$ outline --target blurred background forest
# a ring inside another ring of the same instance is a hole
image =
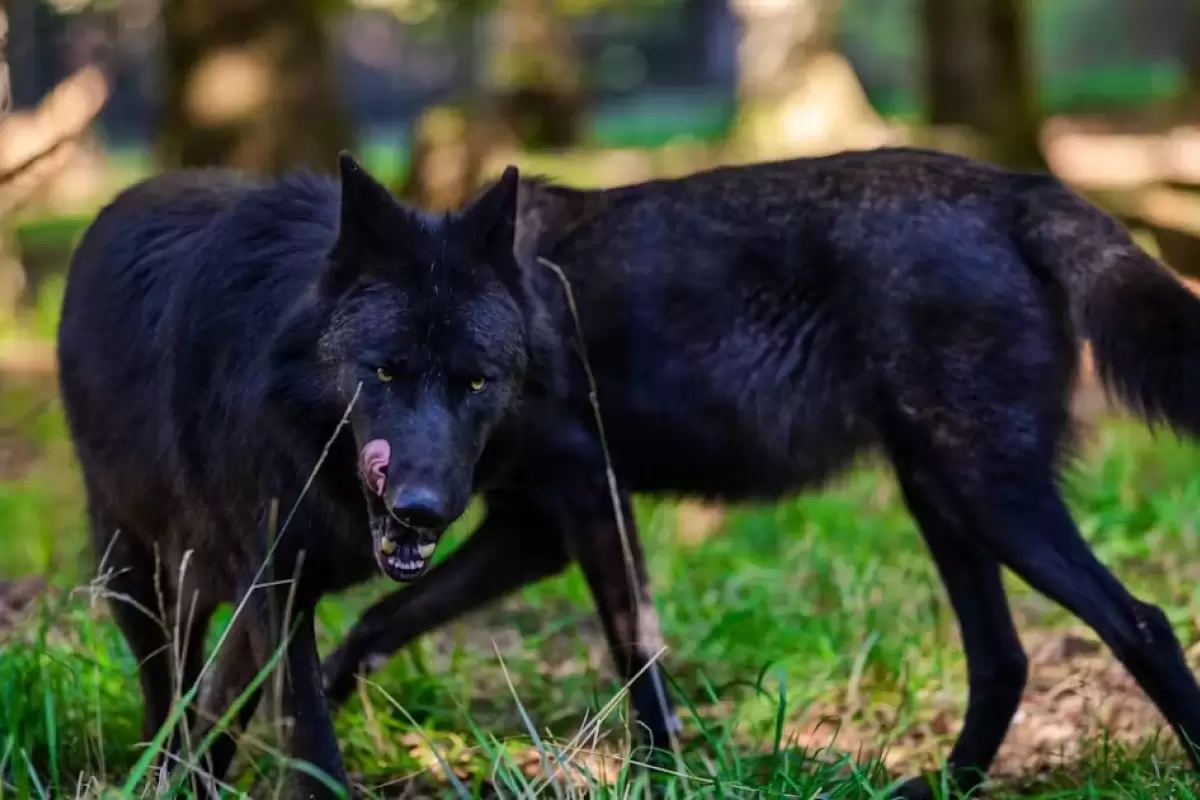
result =
[[[77,479],[55,394],[53,343],[64,272],[74,243],[100,206],[131,181],[172,166],[227,165],[266,175],[301,165],[332,172],[339,148],[349,148],[403,197],[431,208],[450,208],[510,162],[578,186],[613,185],[726,164],[894,144],[930,145],[1018,168],[1049,169],[1127,224],[1143,245],[1187,278],[1200,278],[1200,3],[1195,0],[1,0],[0,147],[0,787],[28,796],[119,780],[137,757],[139,702],[131,659],[99,603],[73,591],[92,580]],[[797,759],[790,748],[824,746],[837,734],[850,761],[881,754],[893,774],[938,763],[960,722],[966,685],[957,630],[930,562],[888,472],[866,465],[827,491],[766,508],[728,510],[639,499],[638,514],[689,734],[700,742],[691,777],[807,796],[851,797],[880,776],[837,761]],[[415,644],[376,677],[404,705],[404,715],[365,693],[337,718],[339,738],[356,777],[437,774],[433,746],[468,774],[527,788],[540,756],[529,747],[528,718],[567,735],[617,691],[585,585],[572,571]],[[1157,713],[1093,637],[1045,599],[1013,585],[1014,605],[1036,676],[996,766],[1003,785],[1022,797],[1062,787],[1150,800],[1178,791],[1180,754],[1164,754]],[[1104,417],[1068,496],[1085,535],[1103,559],[1145,599],[1166,607],[1194,665],[1200,668],[1200,448],[1147,435]],[[322,644],[328,646],[383,586],[369,586],[328,601],[320,611]],[[1077,410],[1100,419],[1104,404],[1084,380]]]
[[[1200,180],[1200,131],[1191,126],[1200,107],[1200,8],[1190,0],[4,0],[13,114],[0,131],[0,215],[7,221],[0,307],[11,309],[63,261],[29,220],[59,217],[52,240],[72,216],[84,218],[119,187],[154,168],[222,164],[268,173],[300,165],[329,169],[336,149],[350,146],[405,196],[431,207],[450,207],[509,160],[587,186],[620,183],[723,163],[900,143],[932,145],[1019,167],[1050,167],[1155,236],[1169,261],[1186,271],[1200,219],[1189,185]]]

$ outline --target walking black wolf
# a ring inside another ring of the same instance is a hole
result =
[[[1100,378],[1136,412],[1192,436],[1200,435],[1200,301],[1135,244],[1119,224],[1047,175],[1011,172],[952,155],[898,148],[714,170],[608,190],[580,191],[532,180],[523,183],[517,256],[566,343],[576,331],[563,288],[539,259],[561,266],[570,280],[615,470],[624,490],[762,502],[813,487],[872,448],[888,456],[957,613],[968,663],[969,695],[965,722],[947,765],[962,790],[980,783],[1009,727],[1027,678],[1027,663],[1001,583],[1002,564],[1087,622],[1102,637],[1186,742],[1200,738],[1200,691],[1163,612],[1133,597],[1095,557],[1080,536],[1056,487],[1057,472],[1072,440],[1068,410],[1080,339],[1090,340]],[[582,363],[570,360],[564,400],[523,427],[524,453],[506,484],[505,504],[494,508],[465,546],[413,587],[387,597],[366,613],[325,667],[331,700],[344,700],[358,672],[437,624],[563,568],[571,555],[580,559],[627,677],[641,668],[654,645],[653,618],[631,616],[622,583],[624,567],[603,481],[604,462]],[[637,711],[653,732],[671,727],[663,709],[642,692]],[[904,785],[903,796],[925,797],[930,787],[920,777]]]
[[[547,392],[555,372],[550,334],[513,258],[518,183],[515,168],[459,214],[432,217],[400,205],[348,156],[341,157],[341,183],[308,173],[261,184],[225,171],[176,172],[152,178],[125,191],[100,213],[78,245],[69,274],[58,337],[62,397],[85,483],[96,554],[111,577],[114,616],[139,665],[147,740],[167,721],[174,694],[188,691],[202,671],[204,638],[215,604],[244,603],[216,663],[209,706],[218,715],[243,691],[286,637],[281,710],[292,719],[291,752],[344,786],[346,779],[322,690],[312,613],[320,595],[366,578],[377,568],[397,580],[422,572],[440,531],[467,506],[474,484],[494,468],[480,455],[486,441],[502,443],[522,401]],[[234,739],[222,735],[209,753],[208,772],[219,780],[234,753]],[[294,796],[326,796],[325,784],[297,770]],[[237,714],[241,726],[254,714],[258,693]],[[271,531],[272,500],[285,527]]]

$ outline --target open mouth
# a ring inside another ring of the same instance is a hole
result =
[[[383,498],[385,494],[385,476],[390,457],[390,447],[386,441],[378,439],[367,443],[360,456],[360,467],[366,490],[375,557],[382,572],[394,581],[405,582],[414,580],[424,574],[435,550],[441,531],[427,530],[407,524],[394,514]]]
[[[376,560],[381,570],[386,576],[395,581],[404,582],[415,580],[424,574],[435,551],[438,536],[437,532],[419,529],[406,525],[389,512],[378,495],[370,495],[372,533]]]

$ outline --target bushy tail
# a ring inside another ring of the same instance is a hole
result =
[[[1048,177],[1023,191],[1018,226],[1021,247],[1034,268],[1048,273],[1065,289],[1075,330],[1090,343],[1099,381],[1125,405],[1151,423],[1164,421],[1178,431],[1200,439],[1200,300],[1169,271],[1138,246],[1120,223]]]

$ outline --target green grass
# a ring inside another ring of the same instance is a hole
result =
[[[643,501],[637,507],[670,651],[667,660],[693,738],[686,756],[694,781],[719,780],[736,796],[735,784],[806,797],[819,787],[835,796],[858,797],[887,781],[878,770],[844,761],[823,763],[786,742],[786,733],[812,703],[857,709],[857,717],[892,716],[897,734],[925,722],[921,698],[948,692],[961,700],[965,685],[954,625],[933,572],[888,474],[863,467],[827,490],[772,507],[736,510],[720,533],[692,546],[679,543],[670,504]],[[399,655],[373,679],[381,686],[352,701],[336,720],[346,758],[353,771],[376,781],[429,773],[433,749],[463,769],[468,790],[484,779],[515,791],[529,781],[519,768],[533,753],[526,715],[544,738],[570,739],[621,688],[608,671],[584,584],[574,569],[478,616],[449,626]],[[132,660],[95,597],[81,590],[46,601],[0,652],[0,764],[9,784],[20,793],[73,792],[83,774],[118,786],[137,758],[139,699]],[[1067,486],[1081,525],[1101,556],[1142,595],[1167,606],[1182,639],[1196,641],[1198,544],[1192,511],[1200,500],[1200,451],[1170,439],[1156,440],[1126,423],[1106,426]],[[59,586],[86,586],[89,576],[72,556],[85,544],[69,463],[52,449],[37,470],[23,481],[0,485],[0,563],[6,573],[22,574],[60,556]],[[1177,775],[1178,759],[1135,750],[1094,759],[1044,779],[1101,795],[1119,785],[1127,796],[1158,797]],[[387,589],[381,582],[326,601],[320,609],[322,639],[332,645],[365,603]],[[1025,626],[1053,627],[1067,619],[1013,580]],[[277,758],[268,749],[242,770],[242,786],[268,779]],[[51,446],[61,424],[52,410],[42,417],[35,435]],[[602,728],[620,740],[621,709]],[[449,784],[430,776],[431,785],[450,792]],[[889,732],[880,727],[878,746],[886,745]],[[452,534],[459,542],[470,519]]]
[[[946,755],[953,737],[935,724],[937,715],[960,716],[966,687],[956,627],[935,574],[888,472],[866,464],[827,488],[774,506],[734,510],[720,532],[693,543],[680,540],[673,504],[643,499],[636,506],[667,643],[666,663],[685,718],[687,778],[664,778],[674,796],[720,796],[868,797],[909,768]],[[336,718],[347,766],[378,796],[397,790],[390,782],[410,777],[432,795],[556,792],[564,796],[626,796],[645,776],[626,761],[616,786],[582,775],[544,787],[528,768],[584,731],[569,760],[585,768],[596,743],[622,753],[626,711],[619,701],[593,736],[591,722],[622,690],[610,670],[584,581],[572,570],[441,630],[398,654]],[[146,788],[139,744],[140,700],[134,664],[92,584],[76,476],[56,402],[43,409],[44,387],[6,382],[0,390],[0,431],[15,430],[39,450],[39,459],[23,477],[0,485],[0,578],[50,571],[58,591],[45,595],[16,628],[0,635],[0,775],[13,796],[79,795],[89,786]],[[1186,646],[1200,642],[1200,546],[1194,509],[1200,506],[1200,449],[1118,419],[1100,428],[1064,484],[1080,526],[1099,554],[1141,597],[1164,606]],[[1196,798],[1171,739],[1147,727],[1142,743],[1087,741],[1082,758],[1052,769],[1000,779],[990,796]],[[282,763],[267,723],[257,723],[232,781],[259,797],[275,784]],[[333,646],[363,607],[390,587],[380,580],[322,603],[318,620],[323,649]],[[1055,631],[1073,624],[1064,613],[1013,579],[1010,583],[1023,632]],[[812,713],[838,712],[849,753],[807,750],[794,737]],[[929,734],[927,753],[889,776],[874,759],[892,745],[910,742],[916,730]],[[477,516],[474,509],[438,554],[441,559],[462,540]],[[56,314],[44,307],[34,317],[51,330]],[[444,777],[443,763],[460,773],[457,786]]]

